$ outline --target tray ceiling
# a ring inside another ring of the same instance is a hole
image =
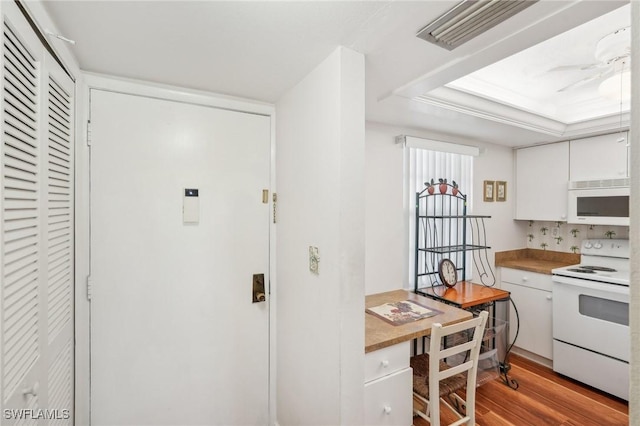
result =
[[[512,125],[533,128],[552,135],[572,134],[572,130],[583,130],[592,127],[592,131],[626,123],[629,109],[628,86],[623,88],[628,98],[608,97],[600,93],[599,86],[608,77],[620,76],[622,62],[618,63],[615,69],[598,62],[595,56],[600,39],[630,25],[630,6],[627,5],[451,82],[418,98],[420,102],[430,103],[495,120],[510,119]],[[595,78],[606,70],[609,75]],[[629,61],[626,57],[625,66],[628,73]]]

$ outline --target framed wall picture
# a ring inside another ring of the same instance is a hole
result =
[[[494,181],[489,181],[485,180],[483,183],[483,200],[486,202],[493,202],[494,200]]]
[[[507,182],[505,181],[496,181],[495,183],[496,201],[502,202],[506,201],[507,193]]]

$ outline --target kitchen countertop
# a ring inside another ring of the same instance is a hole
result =
[[[552,269],[581,263],[580,262],[580,254],[526,248],[495,253],[495,267],[503,267],[523,270],[550,275]]]
[[[431,326],[434,323],[451,324],[472,318],[472,313],[414,293],[406,290],[396,290],[388,292],[375,294],[366,296],[365,307],[369,308],[392,302],[397,302],[407,300],[413,301],[423,306],[442,312],[431,317],[396,326],[389,323],[376,316],[365,312],[365,353],[367,353],[430,334]]]

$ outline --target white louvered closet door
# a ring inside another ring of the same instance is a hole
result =
[[[0,287],[0,385],[1,425],[45,424],[58,425],[72,424],[73,406],[73,163],[73,83],[41,44],[13,2],[2,2],[3,25],[2,172],[0,273],[2,280]]]

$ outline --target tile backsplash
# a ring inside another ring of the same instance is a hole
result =
[[[580,253],[580,248],[582,240],[586,239],[609,238],[628,239],[629,235],[629,227],[625,226],[591,225],[584,225],[568,224],[564,222],[555,222],[529,221],[526,227],[526,248],[548,250],[572,253]]]

